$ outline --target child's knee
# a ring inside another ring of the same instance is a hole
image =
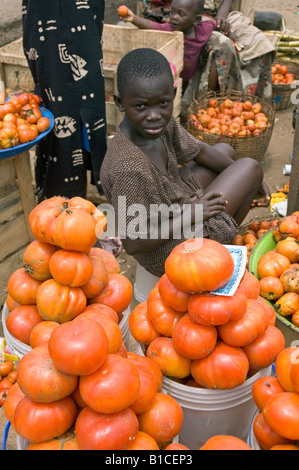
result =
[[[248,177],[253,179],[252,180],[257,184],[255,185],[259,186],[263,183],[264,174],[262,166],[259,162],[253,159],[248,157],[245,157],[240,160],[242,161],[246,171],[248,172]]]
[[[232,160],[236,160],[237,158],[237,156],[235,150],[229,144],[223,143],[217,143],[219,144],[215,144],[214,147],[215,148],[220,152],[227,157],[231,158]]]

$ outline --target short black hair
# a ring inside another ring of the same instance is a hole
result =
[[[204,9],[204,0],[195,0],[196,4],[196,12],[199,16],[200,15],[203,13]]]
[[[167,80],[169,80],[173,85],[173,74],[169,62],[163,54],[154,49],[148,48],[138,48],[140,49],[135,49],[126,54],[121,60],[118,66],[117,73],[117,85],[119,93],[122,97],[126,87],[129,83],[137,78],[142,78],[144,79],[162,77]]]
[[[189,5],[187,6],[190,6],[196,15],[200,15],[203,13],[204,9],[204,1],[206,0],[190,0],[188,1]]]

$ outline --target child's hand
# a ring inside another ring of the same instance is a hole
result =
[[[269,207],[270,202],[271,198],[271,194],[269,189],[266,183],[263,183],[258,194],[256,198],[252,201],[251,206],[252,209],[256,207]]]
[[[133,22],[135,14],[134,16],[134,13],[129,8],[125,7],[121,6],[123,7],[119,7],[117,11],[118,11],[120,20],[124,22]]]
[[[210,192],[208,192],[198,199],[197,203],[203,205],[203,220],[206,220],[220,213],[221,212],[225,211],[226,207],[228,203],[222,196],[222,193]]]
[[[216,17],[217,29],[219,32],[227,36],[228,35],[230,30],[230,26],[226,18],[222,17]]]

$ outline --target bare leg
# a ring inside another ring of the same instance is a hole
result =
[[[209,78],[208,87],[210,91],[217,91],[219,90],[219,86],[218,73],[215,59],[213,59],[211,66]]]
[[[216,172],[206,167],[199,165],[194,162],[189,162],[188,167],[196,176],[199,180],[202,186],[206,188],[213,182],[218,175]],[[235,152],[233,148],[227,144],[223,143],[218,143],[213,146],[213,149],[218,150],[222,154],[224,158],[227,158],[233,161],[235,160],[236,156]]]
[[[232,160],[232,164],[219,174],[205,167],[198,165],[193,162],[188,166],[200,181],[206,192],[209,191],[221,192],[223,196],[228,202],[226,212],[233,217],[239,225],[240,225],[251,209],[251,202],[256,196],[260,188],[263,181],[263,172],[260,163],[250,158],[243,158],[234,162],[234,150],[226,144],[217,144],[212,148],[217,148],[223,155],[223,156]]]
[[[235,218],[236,222],[240,225],[250,210],[252,201],[256,196],[263,181],[263,173],[261,165],[256,161],[250,158],[242,158],[234,163],[223,171],[206,187],[206,191],[217,191],[222,193],[224,198],[228,201],[226,212]]]

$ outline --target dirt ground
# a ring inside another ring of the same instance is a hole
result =
[[[293,106],[287,109],[276,113],[274,131],[267,151],[263,159],[262,164],[265,176],[265,180],[273,194],[279,188],[289,181],[289,177],[283,175],[283,166],[291,162],[291,154],[293,149],[294,135],[294,131],[292,127],[292,122]],[[0,43],[0,47],[20,37],[22,33],[21,24],[21,0],[0,0],[0,28],[1,32]],[[273,0],[256,0],[256,11],[271,11],[283,14],[286,20],[287,28],[291,30],[298,30],[298,22],[299,0],[286,0],[278,2]],[[132,9],[136,11],[136,4],[135,0],[129,0],[125,2],[121,2],[113,0],[109,0],[106,4],[106,12],[105,21],[109,24],[116,24],[118,20],[116,9],[120,4],[124,3]],[[134,259],[122,251],[118,259],[120,263],[122,272],[134,283],[136,264]],[[256,217],[260,218],[269,216],[269,209],[254,209],[243,223],[247,223]],[[16,450],[16,438],[15,433],[11,430],[9,434],[6,450]],[[0,441],[1,443],[6,420],[2,409],[0,409]],[[96,201],[98,198],[92,187],[89,187],[90,194]],[[3,336],[2,325],[0,321],[0,337]]]

